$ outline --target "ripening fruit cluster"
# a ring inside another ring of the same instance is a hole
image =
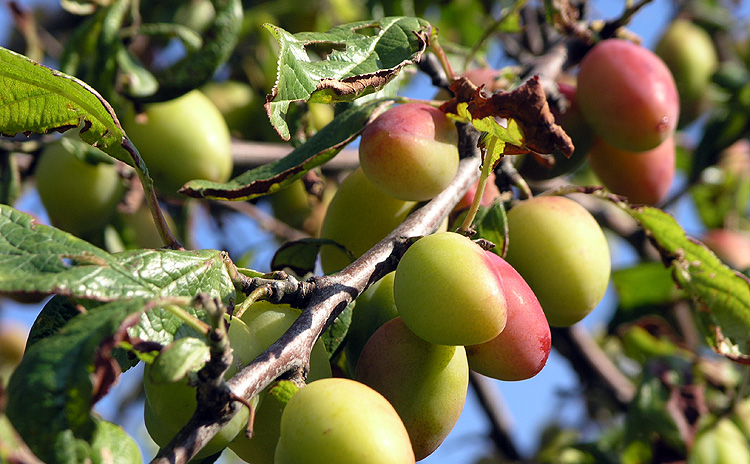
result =
[[[581,62],[577,79],[577,103],[583,115],[595,133],[595,139],[588,155],[590,165],[605,186],[615,193],[626,196],[632,203],[657,204],[663,200],[671,184],[675,169],[674,133],[679,120],[680,102],[675,80],[666,64],[653,52],[632,42],[620,39],[608,39],[600,42],[587,53]]]

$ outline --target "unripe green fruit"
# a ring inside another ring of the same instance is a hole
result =
[[[274,464],[274,455],[280,432],[281,417],[284,405],[270,395],[267,388],[257,396],[261,400],[256,410],[252,437],[248,438],[244,433],[240,433],[228,446],[234,453],[243,460],[254,464]],[[255,337],[259,340],[260,346],[256,353],[251,354],[253,359],[277,340],[287,330],[300,314],[299,310],[294,309],[287,305],[275,305],[264,301],[260,301],[253,304],[241,317]],[[308,382],[332,376],[328,353],[320,339],[314,346],[311,354],[310,369],[308,376]]]
[[[681,125],[687,124],[696,118],[707,104],[707,90],[713,74],[718,67],[718,56],[712,40],[707,31],[686,19],[676,19],[670,25],[655,48],[655,53],[663,60],[674,76],[680,100],[681,114],[680,121]]]
[[[547,361],[551,347],[551,331],[543,310],[536,296],[521,275],[509,264],[499,256],[491,252],[487,252],[501,276],[507,305],[507,320],[505,328],[498,336],[483,344],[467,346],[466,352],[471,369],[486,376],[505,381],[515,381],[531,378],[541,371]]]
[[[376,187],[389,195],[402,200],[413,201],[422,201],[430,199],[442,191],[454,178],[458,168],[459,155],[457,146],[458,136],[454,123],[439,109],[421,103],[410,103],[391,108],[371,122],[362,133],[359,149],[359,157],[362,168],[368,178]]]
[[[357,258],[363,254],[387,235],[404,220],[416,203],[395,199],[376,188],[366,177],[360,167],[353,172],[342,182],[328,207],[321,229],[321,238],[332,240],[346,247]],[[347,255],[335,246],[326,246],[321,249],[320,257],[322,269],[326,274],[339,271],[351,263]]]
[[[159,382],[154,379],[152,373],[153,365],[147,365],[144,371],[144,389],[146,400],[144,406],[144,420],[150,436],[160,446],[165,446],[191,418],[196,408],[196,388],[188,383],[187,379],[176,382]],[[251,362],[255,355],[260,349],[260,343],[241,320],[233,318],[228,331],[228,337],[233,350],[233,362],[225,374],[225,378],[229,378],[243,366]],[[236,437],[245,430],[249,415],[247,407],[242,407],[228,423],[224,425],[216,436],[197,454],[195,458],[206,457],[221,451]],[[252,402],[257,406],[257,399]]]
[[[419,338],[405,326],[401,318],[396,318],[382,325],[366,343],[356,368],[356,380],[370,386],[383,395],[393,406],[401,418],[409,434],[416,459],[421,460],[437,449],[454,427],[463,409],[468,387],[469,369],[464,346],[435,345]]]
[[[113,164],[102,163],[94,164],[79,159],[74,153],[95,150],[86,144],[70,137],[66,137],[51,144],[45,148],[37,164],[35,173],[38,193],[50,219],[51,225],[83,238],[90,238],[104,227],[115,214],[117,205],[124,193],[125,189]]]
[[[589,163],[593,171],[606,188],[616,194],[624,196],[632,203],[638,204],[657,205],[666,197],[675,174],[675,152],[674,137],[670,137],[654,149],[638,152],[622,150],[610,145],[600,137],[596,137],[588,155]]]
[[[527,282],[537,297],[551,326],[569,326],[583,319],[603,298],[609,281],[611,266],[608,245],[602,229],[590,213],[578,203],[566,197],[554,196],[538,196],[520,203],[510,209],[507,216],[509,232],[509,243],[506,259]]]
[[[345,348],[346,361],[350,374],[355,372],[360,353],[369,339],[382,325],[398,316],[398,311],[396,307],[393,292],[393,284],[396,272],[391,272],[370,287],[357,298],[352,314],[351,322],[348,329]]]
[[[586,54],[581,62],[577,82],[578,103],[585,118],[598,134],[609,143],[623,150],[642,151],[655,148],[674,133],[679,117],[679,98],[673,77],[664,62],[650,50],[625,40],[617,39],[607,39],[597,44]]]
[[[270,195],[269,198],[276,218],[293,227],[298,229],[302,229],[307,218],[312,214],[313,208],[309,194],[306,189],[303,180],[299,179],[284,188]]]
[[[432,343],[447,345],[471,345],[485,342],[497,336],[504,328],[506,321],[506,302],[502,287],[502,281],[494,266],[480,246],[463,236],[452,232],[439,232],[420,239],[407,250],[397,267],[394,283],[394,295],[397,308],[406,326],[421,338]]]
[[[750,450],[746,438],[733,422],[728,418],[724,418],[705,428],[698,433],[688,454],[687,464],[750,464]]]
[[[148,104],[144,113],[137,120],[132,112],[126,115],[122,123],[128,136],[139,151],[157,188],[164,194],[173,195],[187,182],[194,179],[202,179],[217,182],[224,182],[228,180],[232,171],[231,141],[227,125],[222,115],[213,103],[201,91],[195,90],[177,98],[166,102]]]
[[[275,464],[399,464],[416,462],[408,434],[400,418],[389,402],[384,397],[368,386],[352,380],[340,378],[332,378],[315,381],[304,387],[291,398],[282,415],[281,424],[281,435],[276,449]]]

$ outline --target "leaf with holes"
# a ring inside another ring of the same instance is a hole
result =
[[[427,46],[433,30],[426,20],[408,17],[388,17],[380,20],[356,22],[338,26],[324,33],[307,32],[292,34],[279,27],[267,24],[266,29],[270,31],[279,44],[276,84],[266,99],[265,108],[273,126],[285,141],[291,137],[285,118],[290,105],[297,101],[330,103],[353,100],[361,96],[377,91],[387,84],[403,67],[418,61]]]
[[[43,294],[57,294],[99,301],[111,301],[128,298],[183,297],[193,298],[198,292],[227,301],[235,295],[233,284],[224,263],[222,252],[215,250],[182,251],[170,250],[135,250],[111,254],[69,234],[48,226],[36,224],[30,216],[6,205],[0,205],[0,292]]]
[[[115,158],[132,165],[133,161],[128,153],[122,146],[124,132],[111,106],[90,86],[76,78],[39,64],[24,56],[0,47],[0,134],[12,136],[18,133],[46,133],[52,131],[64,131],[81,126],[80,137],[86,142],[102,150]]]

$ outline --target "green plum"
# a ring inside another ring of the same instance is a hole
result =
[[[537,297],[551,326],[569,326],[581,320],[601,301],[607,288],[611,270],[610,255],[607,241],[601,228],[594,218],[583,206],[571,199],[559,196],[539,196],[519,203],[509,210],[507,217],[509,233],[509,243],[506,259],[527,282]]]
[[[97,150],[75,138],[67,136],[45,147],[37,164],[35,173],[37,190],[50,219],[52,225],[83,238],[91,238],[103,229],[115,215],[117,205],[124,194],[125,189],[114,164],[94,161],[95,157],[102,158],[103,154],[99,154]],[[83,160],[93,159],[91,163]]]
[[[256,411],[252,437],[248,438],[244,433],[240,433],[229,445],[230,449],[239,457],[245,461],[257,464],[273,464],[274,455],[280,432],[281,416],[285,406],[270,394],[267,389],[257,395],[260,401]],[[253,359],[274,342],[287,330],[300,314],[299,310],[294,309],[287,305],[276,305],[263,301],[259,301],[250,306],[240,319],[247,323],[250,330],[260,343],[260,349],[252,355]],[[313,381],[324,378],[328,378],[332,376],[328,353],[320,339],[314,346],[311,356],[308,381]]]
[[[353,254],[355,258],[363,254],[400,224],[416,204],[415,202],[399,200],[384,193],[374,186],[367,178],[360,167],[346,177],[337,190],[327,209],[320,233],[321,238],[332,240],[342,245]],[[350,259],[346,253],[334,246],[326,246],[321,249],[320,257],[323,271],[328,274],[338,271],[350,264]]]
[[[286,405],[281,420],[281,434],[275,453],[275,464],[393,464],[414,463],[415,459],[408,434],[398,414],[390,403],[380,394],[368,386],[350,379],[330,378],[315,381],[299,390]]]
[[[437,449],[454,427],[463,409],[469,383],[469,368],[464,347],[460,346],[437,345],[424,341],[408,329],[400,318],[395,318],[382,325],[366,343],[358,362],[356,372],[356,380],[370,386],[383,395],[393,406],[401,418],[409,434],[416,459],[421,460]]]
[[[399,315],[396,307],[393,292],[393,284],[396,272],[391,272],[370,287],[357,298],[352,314],[351,322],[348,331],[344,350],[346,357],[346,362],[350,373],[354,374],[361,351],[372,334],[385,323]]]
[[[144,113],[136,116],[133,112],[127,113],[122,122],[128,136],[139,151],[157,188],[166,195],[176,195],[179,189],[189,180],[202,179],[217,182],[226,182],[232,173],[232,159],[230,133],[223,116],[213,103],[200,90],[194,90],[182,96],[169,101],[146,105]]]
[[[405,253],[397,266],[394,282],[394,297],[399,314],[408,328],[425,340],[435,344],[454,345],[471,345],[486,342],[497,336],[504,328],[506,321],[506,302],[501,279],[494,265],[481,247],[466,237],[452,232],[439,232],[417,240]]]

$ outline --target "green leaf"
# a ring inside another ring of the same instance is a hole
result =
[[[133,161],[128,153],[122,146],[124,133],[112,107],[92,88],[81,80],[39,64],[22,55],[0,47],[0,134],[11,136],[21,133],[46,133],[52,131],[63,131],[81,126],[80,136],[84,141],[102,150],[115,158],[132,165]]]
[[[81,313],[83,308],[77,307],[74,301],[65,296],[57,295],[47,302],[40,313],[39,313],[30,330],[27,342],[27,348],[33,345],[37,342],[43,339],[54,335],[68,323],[72,319]]]
[[[337,246],[346,254],[347,250],[332,240],[326,239],[308,238],[285,243],[277,250],[272,259],[271,266],[271,270],[282,270],[289,267],[297,276],[303,276],[310,272],[314,271],[318,253],[323,246]],[[352,262],[355,256],[351,255]]]
[[[248,171],[226,183],[216,183],[203,180],[191,180],[179,192],[192,197],[220,199],[245,200],[272,193],[290,184],[302,176],[309,170],[325,163],[331,159],[345,146],[357,137],[364,128],[373,113],[384,106],[394,103],[392,98],[375,100],[349,109],[339,115],[302,145],[293,150],[289,155],[277,161],[271,162]]]
[[[505,249],[505,239],[507,235],[507,220],[505,208],[502,202],[496,201],[488,207],[480,207],[474,221],[478,236],[487,240],[497,245],[492,251],[502,257]]]
[[[342,25],[323,33],[310,32],[291,34],[279,27],[267,24],[265,28],[272,33],[279,45],[277,68],[277,81],[266,101],[266,110],[273,126],[285,141],[291,137],[285,118],[290,105],[297,101],[306,101],[327,103],[349,101],[381,89],[405,66],[418,61],[427,46],[432,29],[429,23],[422,19],[406,17],[388,17],[374,21],[364,21]],[[310,55],[315,48],[322,59]]]
[[[699,305],[697,313],[699,321],[711,346],[719,353],[733,360],[741,362],[750,362],[750,279],[726,266],[705,246],[697,240],[687,237],[679,223],[669,214],[657,208],[645,206],[633,207],[614,196],[606,196],[612,201],[637,220],[660,253],[663,261],[671,270],[674,281],[690,295]]]
[[[74,456],[82,449],[90,449],[88,444],[93,441],[98,426],[90,410],[96,399],[104,394],[111,383],[113,366],[101,357],[101,344],[119,330],[127,317],[144,309],[147,299],[134,299],[105,304],[76,316],[53,336],[39,340],[28,348],[21,362],[10,379],[7,390],[7,415],[20,435],[38,457],[46,462],[60,462],[60,456]]]
[[[139,447],[135,440],[126,433],[120,426],[97,418],[96,423],[96,430],[91,444],[92,450],[91,458],[93,464],[137,464],[142,462],[141,452]]]
[[[176,382],[186,378],[192,372],[197,372],[210,359],[210,350],[204,339],[189,337],[185,337],[178,340],[162,351],[153,364],[150,375],[155,383],[167,383]]]
[[[353,308],[354,306],[354,302],[352,302],[339,314],[328,329],[322,333],[320,339],[324,344],[331,358],[335,357],[339,348],[341,347],[351,322]]]
[[[234,287],[226,269],[221,252],[214,250],[182,251],[170,250],[135,250],[111,254],[69,234],[48,226],[36,224],[30,216],[5,205],[0,205],[0,292],[52,293],[100,301],[111,301],[124,298],[179,297],[193,297],[201,292],[225,301],[234,297]]]
[[[612,281],[618,294],[620,306],[625,309],[632,309],[649,305],[663,305],[676,301],[682,296],[682,292],[676,288],[670,272],[660,263],[656,262],[640,263],[633,267],[617,270],[612,273]]]

